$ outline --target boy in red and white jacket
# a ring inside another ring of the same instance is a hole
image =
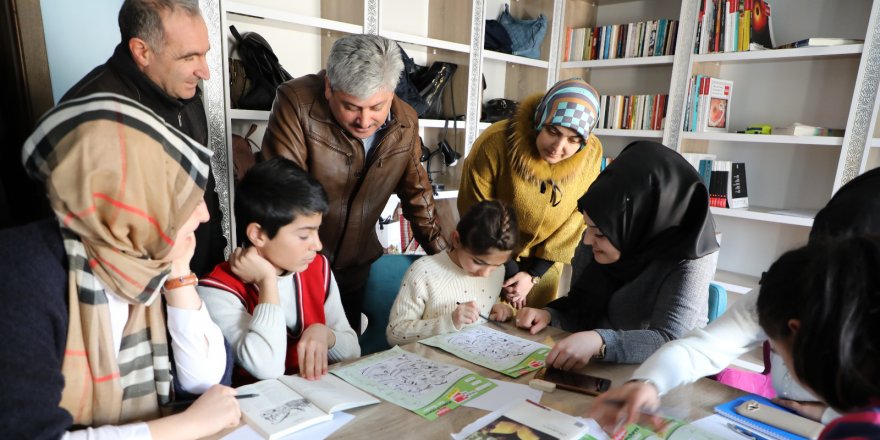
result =
[[[315,179],[287,159],[275,158],[256,165],[248,171],[236,189],[235,215],[245,247],[235,249],[227,262],[222,263],[200,281],[198,290],[211,316],[232,346],[237,366],[233,381],[235,385],[297,373],[307,379],[317,379],[327,373],[328,363],[360,357],[357,335],[345,317],[338,289],[327,259],[318,252],[323,248],[317,232],[328,205],[325,191]]]

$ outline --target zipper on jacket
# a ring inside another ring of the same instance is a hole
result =
[[[179,128],[183,129],[182,118],[182,113],[180,112],[178,112],[178,120]]]
[[[350,214],[354,199],[359,192],[365,178],[372,162],[379,160],[379,167],[381,167],[381,159],[377,159],[378,153],[378,148],[382,146],[390,133],[385,133],[380,142],[371,149],[372,154],[368,154],[364,161],[364,168],[355,173],[356,181],[352,191],[347,202],[343,230],[337,243],[333,255],[335,260],[338,256],[342,246],[345,241],[345,234],[347,233]],[[347,165],[351,165],[352,161],[351,154],[347,153]],[[362,149],[364,143],[360,140]]]

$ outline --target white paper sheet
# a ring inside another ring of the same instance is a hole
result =
[[[281,440],[322,440],[328,437],[343,426],[355,418],[355,416],[344,412],[337,412],[333,414],[333,420],[315,425],[282,438]],[[220,440],[262,440],[262,437],[248,425],[244,425],[225,436]]]
[[[746,437],[734,431],[728,427],[728,424],[732,423],[731,420],[724,417],[718,414],[714,414],[698,420],[691,423],[693,426],[727,440],[748,440]]]
[[[539,403],[543,393],[526,385],[503,381],[489,379],[497,385],[496,388],[478,397],[463,404],[464,406],[481,409],[488,411],[495,411],[509,405],[511,401],[528,399]]]

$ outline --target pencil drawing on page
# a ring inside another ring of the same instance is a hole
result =
[[[491,331],[478,327],[471,331],[458,333],[448,338],[448,343],[474,355],[500,363],[529,354],[534,350],[533,343],[523,339],[510,337],[504,333]]]
[[[296,399],[287,402],[284,404],[277,407],[265,410],[259,415],[267,422],[274,425],[280,423],[289,417],[292,412],[304,412],[306,408],[311,404],[305,399]]]
[[[450,376],[458,369],[451,365],[435,363],[423,358],[406,354],[400,354],[360,370],[363,377],[396,391],[411,395],[416,395],[431,389],[447,385],[455,380]]]

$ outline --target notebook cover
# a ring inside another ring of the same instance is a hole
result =
[[[745,401],[754,400],[762,404],[791,412],[791,411],[778,405],[767,399],[756,395],[750,394],[719,405],[715,407],[715,412],[751,430],[777,440],[808,440],[804,437],[798,436],[794,434],[741,415],[736,412],[735,408]]]

